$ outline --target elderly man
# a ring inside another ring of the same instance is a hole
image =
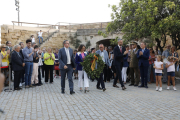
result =
[[[106,90],[105,85],[103,79],[103,74],[105,76],[106,73],[107,75],[107,69],[110,68],[111,68],[111,66],[108,54],[106,50],[104,50],[104,45],[102,44],[99,45],[99,50],[96,51],[96,54],[99,54],[102,58],[102,59],[104,62],[105,66],[103,72],[104,73],[101,73],[99,78],[98,79],[97,85],[97,89],[101,89],[100,87],[100,83],[104,92]]]
[[[23,67],[25,66],[24,60],[22,54],[20,54],[20,45],[15,45],[14,50],[13,54],[12,52],[12,58],[11,56],[12,62],[12,68],[14,72],[14,90],[20,90],[21,88],[19,86],[20,80],[22,76]]]
[[[137,54],[138,51],[137,44],[136,42],[132,42],[131,44],[133,49],[131,50],[130,55],[130,59],[131,57],[129,66],[130,68],[131,82],[129,86],[134,86],[132,85],[137,86],[139,85],[140,78],[139,75],[138,61]],[[134,73],[136,78],[135,80],[134,75]]]
[[[114,80],[113,87],[115,87],[120,88],[116,85],[117,83],[118,78],[121,85],[123,91],[124,90],[127,88],[123,85],[125,84],[122,82],[122,78],[121,73],[123,65],[123,60],[125,55],[129,53],[127,52],[126,52],[125,48],[121,45],[123,45],[123,40],[121,39],[118,40],[118,45],[114,48],[113,53],[114,51],[114,63],[116,70],[116,78]]]
[[[137,57],[139,60],[138,65],[140,69],[141,77],[141,85],[137,87],[141,87],[139,88],[143,87],[148,88],[147,83],[147,78],[149,63],[148,58],[149,60],[150,51],[146,48],[146,44],[147,43],[143,42],[141,44],[141,49],[139,49],[137,53]]]
[[[166,65],[168,56],[172,56],[171,55],[170,51],[171,45],[167,45],[166,48],[165,52],[164,50],[162,54],[164,65],[163,69],[164,67],[163,72],[163,78],[162,82],[166,83],[168,79],[167,72],[167,70]]]

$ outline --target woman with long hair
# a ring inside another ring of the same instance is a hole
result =
[[[78,83],[78,87],[80,87],[80,91],[84,91],[82,89],[82,87],[85,87],[84,93],[85,91],[85,93],[90,91],[88,90],[89,84],[89,80],[87,74],[83,69],[81,63],[82,62],[84,61],[86,55],[88,55],[84,52],[85,50],[85,46],[81,44],[78,49],[78,53],[77,51],[75,61],[77,65],[78,75],[78,79],[79,79]],[[83,81],[83,75],[84,77],[84,84]]]

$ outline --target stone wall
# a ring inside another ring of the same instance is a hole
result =
[[[80,24],[66,25],[60,25],[60,29],[74,30],[81,29],[93,29],[106,28],[109,22],[103,22],[101,23],[92,23]]]
[[[31,38],[31,35],[34,35],[36,39],[36,42],[39,43],[37,37],[37,35],[38,31],[32,31],[26,30],[14,29],[14,30],[5,25],[2,25],[1,28],[1,44],[5,44],[7,41],[11,41],[11,42],[13,46],[19,43],[20,42],[24,42],[24,44],[26,40]],[[47,38],[48,37],[48,33],[43,33],[43,38]]]

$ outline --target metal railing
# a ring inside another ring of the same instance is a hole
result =
[[[72,30],[76,31],[78,30],[82,30],[84,34],[85,30],[90,29],[101,29],[106,28],[106,27],[109,22],[104,22],[88,23],[73,23],[63,22],[59,22],[53,25],[51,24],[44,24],[36,23],[22,22],[12,21],[13,25],[13,30],[15,27],[15,23],[17,23],[21,25],[22,26],[24,25],[22,24],[34,25],[38,27],[45,26],[47,26],[44,28],[50,28],[45,32],[48,33],[47,41],[48,39],[49,41],[50,36],[53,36],[51,35],[50,34],[50,30],[54,29],[55,27],[55,30],[57,26],[58,28],[58,30],[54,32],[53,33],[53,34],[58,32],[60,33],[62,28],[62,30],[70,30],[67,32],[71,33]]]

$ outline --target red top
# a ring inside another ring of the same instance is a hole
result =
[[[151,56],[150,54],[149,59],[151,58],[153,59],[149,60],[149,64],[153,64],[155,60],[155,55],[153,55]]]

